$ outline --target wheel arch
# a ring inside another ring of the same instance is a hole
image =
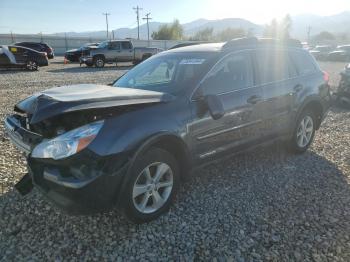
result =
[[[180,137],[175,134],[168,132],[162,132],[152,136],[148,138],[139,146],[132,159],[131,164],[136,160],[138,156],[147,150],[152,147],[157,147],[165,150],[172,154],[178,162],[180,170],[181,178],[185,178],[191,169],[193,164],[191,155],[189,150],[185,142]]]
[[[322,117],[324,112],[321,102],[316,99],[312,99],[305,101],[299,110],[297,114],[297,120],[301,114],[305,111],[307,110],[311,110],[315,115],[317,119],[316,125],[316,129],[317,131],[320,127],[322,121]]]
[[[105,60],[106,59],[104,54],[94,54],[93,56],[93,60],[98,57],[101,57]]]
[[[130,160],[127,170],[120,187],[119,193],[116,194],[117,204],[118,206],[122,206],[121,201],[124,190],[127,183],[127,179],[128,175],[131,171],[132,166],[140,155],[152,147],[158,147],[163,149],[174,155],[176,160],[180,159],[179,163],[180,173],[180,179],[182,180],[186,178],[190,171],[192,167],[192,158],[190,153],[184,141],[178,136],[172,133],[168,132],[162,132],[151,136],[146,139],[141,143],[133,154]]]

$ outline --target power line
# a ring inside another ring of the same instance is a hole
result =
[[[149,39],[150,41],[149,36],[149,20],[153,19],[150,17],[149,18],[150,14],[151,13],[147,13],[145,18],[142,19],[147,21],[147,26],[148,40],[148,45],[149,43]]]
[[[138,31],[138,41],[140,39],[139,34],[139,11],[144,9],[142,7],[141,9],[138,5],[137,7],[132,8],[136,11],[137,17]]]
[[[106,13],[108,12],[102,14],[105,16],[106,20],[106,24],[107,32],[106,30],[107,41],[108,39],[108,30],[109,32],[108,27],[108,17],[110,14],[111,13]]]

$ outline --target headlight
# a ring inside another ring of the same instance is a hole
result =
[[[91,143],[98,133],[102,126],[104,121],[96,121],[98,122],[91,123],[78,128],[67,132],[53,139],[48,140],[41,143],[36,146],[32,152],[31,156],[35,158],[51,158],[55,160],[65,158],[72,155],[77,153],[88,146]]]

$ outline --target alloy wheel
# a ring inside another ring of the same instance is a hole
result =
[[[32,70],[37,70],[37,66],[36,62],[32,61],[28,61],[26,66],[28,70],[34,71]]]
[[[96,60],[96,66],[99,67],[103,67],[104,65],[104,61],[103,60],[99,58],[99,59]]]
[[[155,212],[161,208],[166,203],[170,196],[173,188],[173,172],[169,165],[165,163],[160,162],[156,162],[151,164],[144,168],[137,178],[135,183],[133,187],[133,202],[136,209],[140,212],[145,214],[149,214]]]
[[[310,142],[311,141],[314,130],[314,125],[312,117],[311,117],[307,115],[300,121],[299,127],[298,125],[297,133],[296,137],[298,146],[301,148],[302,148],[308,145]]]

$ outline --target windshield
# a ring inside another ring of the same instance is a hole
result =
[[[205,52],[207,53],[174,53],[159,55],[151,58],[142,63],[131,70],[115,82],[114,86],[117,87],[141,89],[148,90],[166,92],[174,94],[185,88],[189,88],[197,83],[204,75],[208,70],[214,59],[215,53]]]

